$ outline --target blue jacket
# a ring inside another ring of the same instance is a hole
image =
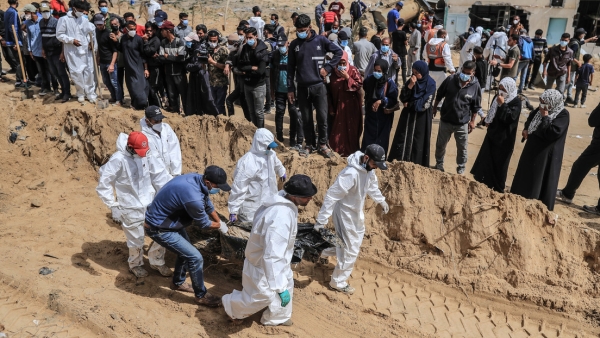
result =
[[[214,206],[209,197],[209,192],[203,181],[203,175],[195,173],[190,173],[183,175],[177,176],[163,186],[147,209],[145,216],[145,220],[148,225],[158,228],[168,230],[179,230],[193,224],[202,228],[210,227],[212,223],[208,215],[214,211]]]
[[[533,42],[531,38],[527,36],[521,36],[518,42],[518,46],[520,50],[520,54],[521,60],[531,60],[534,54],[533,45],[534,47]]]
[[[34,56],[38,57],[42,57],[42,37],[39,22],[42,19],[38,19],[38,22],[34,22],[31,20],[26,20],[24,23],[27,28],[27,32],[28,32],[27,36],[29,49]],[[41,18],[41,15],[38,17]]]
[[[308,87],[324,82],[320,74],[320,69],[323,68],[329,73],[333,71],[341,59],[343,54],[343,50],[324,36],[316,34],[315,30],[310,30],[311,34],[310,38],[293,40],[289,46],[288,69],[288,92],[295,92],[295,80],[299,86]],[[332,51],[333,57],[329,62],[325,63],[325,54]]]
[[[4,14],[5,41],[7,46],[13,46],[15,45],[13,28],[11,27],[14,25],[18,39],[19,45],[22,46],[22,33],[20,28],[21,22],[19,17],[18,12],[15,8],[9,7]]]

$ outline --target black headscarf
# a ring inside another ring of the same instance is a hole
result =
[[[376,80],[376,85],[374,88],[373,93],[369,93],[368,95],[372,98],[376,100],[378,100],[377,94],[382,87],[386,84],[388,80],[388,75],[387,77],[388,72],[389,64],[386,60],[382,59],[379,59],[375,61],[375,65],[373,66],[380,66],[382,73],[383,74],[381,78],[377,79]]]
[[[436,84],[434,80],[429,76],[429,70],[427,64],[423,61],[418,61],[412,64],[412,68],[414,69],[422,75],[422,78],[417,81],[414,88],[414,98],[415,110],[419,112],[424,111],[424,105],[435,92],[436,90]]]

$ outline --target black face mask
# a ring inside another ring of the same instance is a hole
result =
[[[111,29],[113,33],[115,33],[119,30],[119,26],[111,25]]]

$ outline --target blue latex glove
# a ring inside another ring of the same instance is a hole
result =
[[[279,295],[282,301],[281,304],[282,307],[286,307],[289,303],[291,299],[290,300],[290,295],[288,290],[283,291],[285,292],[279,293]]]
[[[237,219],[237,215],[235,214],[230,214],[229,219],[231,223],[232,221],[232,223],[236,221]]]
[[[283,182],[285,182],[287,178],[287,175],[285,174],[279,179]]]

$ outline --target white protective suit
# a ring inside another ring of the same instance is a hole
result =
[[[155,14],[156,10],[157,10],[161,9],[161,5],[156,1],[154,0],[149,0],[151,1],[147,4],[148,10],[148,16],[149,20],[147,21],[155,22],[154,19]]]
[[[163,164],[171,176],[176,176],[181,175],[182,169],[182,160],[180,144],[178,139],[172,128],[166,123],[162,122],[162,130],[160,134],[153,129],[146,123],[146,119],[142,118],[140,121],[142,131],[148,138],[150,150],[152,155],[162,160]]]
[[[471,34],[465,42],[465,44],[462,49],[460,53],[460,61],[459,68],[462,68],[462,65],[467,61],[474,60],[473,53],[473,49],[477,46],[481,46],[481,40],[483,29],[481,26],[478,26],[473,34]]]
[[[489,61],[496,59],[504,60],[506,56],[506,52],[508,51],[508,38],[505,32],[495,32],[488,41],[484,50],[484,59],[487,59]],[[487,76],[487,81],[485,85],[485,89],[489,91],[491,84],[492,76]],[[493,56],[499,57],[497,58]]]
[[[450,46],[447,42],[442,51],[442,55],[445,63],[446,70],[452,73],[456,71],[455,70],[452,61]],[[440,71],[430,71],[429,74],[436,82],[436,91],[440,87],[442,83],[447,77],[447,73]],[[440,38],[432,38],[423,50],[422,55],[424,60],[428,59],[427,45],[431,45],[434,46],[445,41],[445,39]],[[433,59],[428,61],[433,62]]]
[[[245,251],[246,258],[244,262],[242,281],[243,291],[234,290],[231,294],[227,294],[222,297],[222,301],[225,311],[232,319],[243,319],[267,307],[262,316],[261,321],[262,325],[279,325],[291,319],[294,286],[291,262],[297,229],[298,210],[295,204],[285,198],[285,192],[281,191],[269,197],[257,211],[250,236]],[[285,307],[281,307],[281,299],[279,294],[286,290],[290,293],[290,303]]]
[[[252,222],[255,213],[264,200],[277,193],[277,177],[282,177],[287,173],[281,162],[277,157],[275,152],[271,151],[269,156],[265,153],[269,144],[274,141],[274,136],[270,131],[264,128],[260,128],[255,132],[250,151],[240,158],[237,163],[233,176],[233,184],[232,184],[228,202],[229,213],[238,215],[240,221]]]
[[[91,32],[95,49],[97,50],[97,44],[95,38],[95,26],[89,20],[81,18],[76,18],[70,10],[65,16],[61,17],[58,21],[56,29],[56,36],[59,41],[63,43],[63,48],[64,54],[71,76],[76,88],[76,94],[78,98],[86,97],[90,100],[95,100],[97,97],[95,90],[94,70],[93,53],[89,48],[90,42],[90,34]],[[77,39],[81,44],[78,48],[72,42]]]
[[[117,140],[117,151],[111,157],[108,162],[99,169],[100,178],[96,191],[103,202],[115,213],[120,213],[120,218],[127,240],[127,245],[129,249],[129,256],[128,260],[130,269],[143,265],[144,225],[146,207],[151,203],[156,192],[173,177],[168,174],[160,160],[152,155],[150,150],[146,157],[132,156],[126,149],[128,134],[121,133]],[[164,265],[165,249],[154,241],[148,252],[150,264],[158,266]],[[116,200],[113,190],[116,191]]]
[[[327,191],[322,206],[316,219],[317,224],[326,224],[329,217],[333,216],[333,223],[337,234],[345,244],[345,248],[337,247],[324,250],[322,256],[337,256],[337,264],[333,272],[330,286],[338,288],[343,288],[347,286],[347,281],[352,271],[358,255],[365,231],[364,218],[364,208],[365,198],[367,194],[378,204],[385,202],[385,198],[381,193],[378,186],[378,181],[374,171],[368,171],[361,166],[360,159],[364,154],[358,151],[348,157],[348,165],[338,175],[335,182]]]
[[[257,35],[258,39],[263,40],[263,32],[265,24],[265,23],[261,17],[251,17],[248,21],[250,27],[254,27],[257,31]]]

